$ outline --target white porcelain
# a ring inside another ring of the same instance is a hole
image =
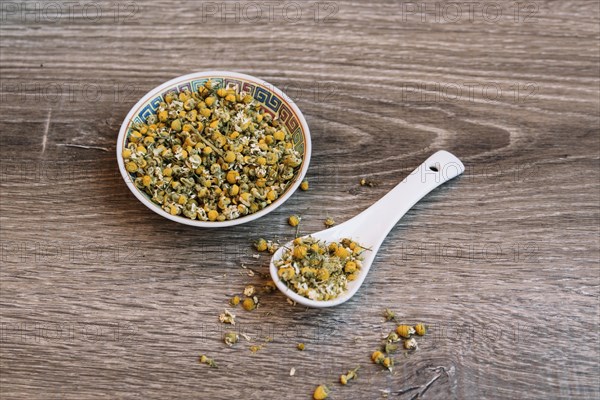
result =
[[[122,123],[117,142],[116,150],[119,169],[124,180],[131,191],[137,198],[141,202],[147,207],[158,214],[170,220],[187,225],[206,228],[225,227],[246,223],[257,219],[272,211],[281,205],[294,193],[301,183],[308,169],[311,155],[311,141],[309,128],[302,113],[293,101],[279,89],[265,81],[249,75],[226,71],[203,71],[177,77],[151,90],[134,105]],[[135,117],[152,101],[157,102],[156,97],[172,87],[180,87],[190,82],[194,82],[207,78],[220,78],[244,81],[249,81],[253,84],[261,87],[263,96],[269,91],[269,100],[274,94],[285,105],[295,114],[299,122],[303,138],[304,148],[303,162],[293,181],[283,194],[274,202],[258,212],[231,220],[223,221],[203,221],[193,220],[183,216],[174,216],[164,210],[150,199],[136,187],[125,167],[122,154],[126,136]]]
[[[284,294],[297,303],[311,307],[319,308],[336,306],[349,300],[359,289],[369,271],[378,250],[389,232],[408,210],[421,199],[435,188],[463,173],[465,168],[459,159],[447,151],[437,151],[393,189],[378,201],[362,212],[344,223],[309,236],[327,242],[339,241],[344,238],[350,238],[362,246],[372,250],[363,252],[364,258],[359,276],[356,280],[348,283],[347,290],[334,299],[325,301],[311,300],[296,293],[279,279],[275,262],[280,259],[285,249],[292,247],[292,241],[279,248],[272,257],[270,265],[271,276],[276,285]]]

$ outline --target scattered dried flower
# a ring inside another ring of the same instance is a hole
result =
[[[219,319],[221,323],[235,325],[235,315],[230,312],[227,310],[226,310],[221,314],[219,315]]]
[[[244,293],[244,295],[248,297],[252,297],[256,292],[255,288],[253,285],[250,285],[246,286],[243,293]]]
[[[349,381],[353,379],[357,379],[358,375],[357,374],[357,370],[361,367],[359,366],[358,366],[354,369],[349,371],[345,374],[340,375],[340,382],[342,385],[346,385]]]
[[[410,338],[410,339],[405,340],[403,346],[404,344],[404,348],[408,350],[414,350],[418,348],[416,340],[414,338]]]
[[[396,333],[401,337],[404,338],[408,338],[415,333],[415,331],[411,326],[405,325],[398,325],[396,329]]]
[[[330,390],[329,389],[326,385],[319,385],[315,390],[313,394],[313,399],[316,400],[323,400],[327,398],[329,394]]]
[[[232,346],[239,341],[239,337],[237,333],[233,332],[226,332],[224,336],[224,343],[231,347]]]
[[[213,359],[208,357],[205,355],[201,355],[199,359],[199,362],[207,365],[210,367],[215,368],[217,368],[217,364],[216,363]]]
[[[242,307],[247,311],[251,311],[255,309],[256,307],[256,303],[253,298],[248,297],[244,299],[242,303]]]
[[[300,219],[301,218],[296,215],[291,215],[288,219],[288,224],[293,227],[295,227],[299,225]]]

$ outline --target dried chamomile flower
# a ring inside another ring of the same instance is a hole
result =
[[[393,359],[389,357],[385,357],[381,364],[384,367],[391,371],[394,364]]]
[[[304,351],[305,349],[305,344],[303,343],[298,343],[297,345],[297,349],[301,351]]]
[[[267,251],[271,254],[273,254],[278,250],[279,246],[280,245],[272,241],[268,241],[267,244]]]
[[[389,370],[391,370],[391,369],[393,365],[393,361],[390,357],[386,357],[386,355],[380,351],[374,351],[371,356],[371,360],[375,363],[383,366]]]
[[[359,182],[361,186],[373,187],[376,186],[376,183],[372,181],[368,180],[364,178],[362,178]]]
[[[293,227],[295,227],[299,225],[300,219],[301,218],[296,215],[291,215],[288,219],[288,224]]]
[[[261,350],[264,347],[261,345],[254,345],[250,346],[250,351],[253,353],[255,353]]]
[[[391,354],[397,351],[398,347],[398,345],[391,343],[386,343],[385,346],[385,353],[390,354]]]
[[[415,333],[415,331],[411,326],[405,325],[398,325],[396,329],[396,333],[401,337],[404,338],[408,338]]]
[[[319,385],[315,390],[313,394],[313,399],[316,400],[323,400],[327,398],[330,392],[330,389],[325,385]]]
[[[340,375],[340,382],[342,385],[346,385],[349,381],[353,379],[357,379],[358,375],[357,374],[357,370],[361,367],[359,366],[358,366],[354,369],[349,371],[345,374]]]
[[[420,336],[424,336],[426,334],[427,330],[427,329],[426,325],[420,323],[416,325],[415,324],[414,329],[416,334]]]
[[[331,227],[335,225],[335,220],[333,218],[329,217],[325,219],[324,224],[327,228]]]
[[[404,341],[403,345],[405,349],[410,350],[414,350],[418,348],[416,340],[413,338],[405,340]]]
[[[217,368],[217,364],[216,363],[213,359],[208,357],[205,355],[201,355],[199,359],[199,362],[207,365],[210,367],[215,368]]]
[[[235,307],[236,306],[240,303],[240,297],[236,295],[231,298],[229,302],[230,304],[231,305]]]
[[[237,333],[233,332],[226,332],[224,336],[224,343],[231,347],[232,346],[239,341],[239,337]]]
[[[253,285],[249,285],[245,287],[244,292],[243,292],[245,296],[250,297],[252,297],[256,292],[256,290],[254,286]]]
[[[229,310],[224,310],[224,312],[218,316],[221,323],[235,325],[235,315],[228,311]]]
[[[381,351],[377,350],[372,353],[371,358],[372,362],[377,364],[381,364],[385,358],[385,356]]]
[[[254,245],[256,250],[260,252],[266,251],[267,249],[267,242],[265,239],[261,238],[257,240]]]
[[[396,332],[392,332],[387,335],[386,340],[389,343],[394,343],[399,341],[399,336]]]
[[[384,317],[386,321],[391,321],[395,320],[396,317],[394,312],[391,310],[387,308],[386,308],[384,312]]]
[[[255,309],[256,307],[256,303],[253,298],[249,297],[248,297],[244,299],[242,303],[242,307],[247,311],[251,311]]]
[[[301,182],[300,187],[301,190],[306,191],[309,189],[309,183],[306,179]]]
[[[294,239],[292,247],[283,252],[282,257],[274,263],[278,270],[278,275],[282,282],[299,294],[313,300],[329,300],[337,297],[346,289],[348,282],[355,280],[360,272],[363,248],[355,242],[349,239],[344,239],[340,242],[327,243],[310,237]]]

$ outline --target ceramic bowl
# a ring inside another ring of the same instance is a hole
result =
[[[311,153],[311,142],[309,128],[303,115],[294,102],[279,89],[265,81],[255,77],[239,73],[224,71],[208,71],[189,74],[171,80],[153,89],[141,98],[130,111],[121,125],[116,148],[118,164],[121,174],[132,193],[147,207],[158,214],[173,221],[192,226],[209,228],[214,227],[224,227],[247,223],[263,216],[274,210],[285,202],[297,189],[304,177],[309,165]],[[190,219],[184,216],[172,215],[163,210],[160,206],[152,201],[148,195],[136,187],[133,181],[135,177],[127,171],[121,154],[133,125],[137,123],[145,123],[148,116],[154,114],[167,93],[187,89],[194,92],[209,79],[213,82],[251,94],[264,110],[280,120],[292,134],[294,145],[297,150],[303,154],[303,162],[298,168],[295,176],[283,194],[272,203],[257,212],[231,220],[221,221],[202,221]]]

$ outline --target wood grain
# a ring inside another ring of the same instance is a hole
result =
[[[81,2],[57,15],[49,2],[2,2],[1,49],[1,145],[0,396],[5,399],[186,398],[217,399],[308,399],[317,383],[331,383],[333,399],[411,398],[439,375],[421,397],[429,399],[600,399],[599,342],[599,66],[599,6],[597,1],[539,1],[524,3],[476,3],[472,16],[464,3],[459,14],[448,2],[276,2],[258,17],[252,2]],[[147,210],[130,194],[118,174],[114,150],[118,127],[129,109],[146,91],[175,76],[212,68],[253,74],[283,88],[297,103],[311,127],[314,151],[308,175],[312,190],[295,194],[284,206],[254,223],[216,231],[195,229],[170,222]],[[261,296],[261,308],[249,314],[239,309],[236,328],[253,338],[231,349],[222,344],[218,318],[230,296],[241,292],[246,284],[263,285],[269,257],[254,258],[250,243],[259,236],[287,240],[295,233],[284,221],[292,212],[303,216],[300,234],[320,230],[327,215],[342,222],[369,206],[438,148],[454,152],[468,166],[465,175],[433,192],[404,217],[384,243],[366,283],[353,300],[332,310],[313,310],[289,305],[281,293]],[[381,315],[386,306],[396,310],[401,320],[432,325],[416,353],[398,356],[391,375],[370,363],[369,356],[391,324],[384,324]],[[339,374],[360,364],[359,379],[346,388],[335,383]],[[196,361],[201,352],[216,358],[220,368],[210,369]],[[372,188],[357,185],[362,176],[378,183]],[[265,347],[254,355],[248,346],[259,343]],[[304,353],[294,349],[297,342],[307,343]],[[257,272],[251,277],[241,264]]]

